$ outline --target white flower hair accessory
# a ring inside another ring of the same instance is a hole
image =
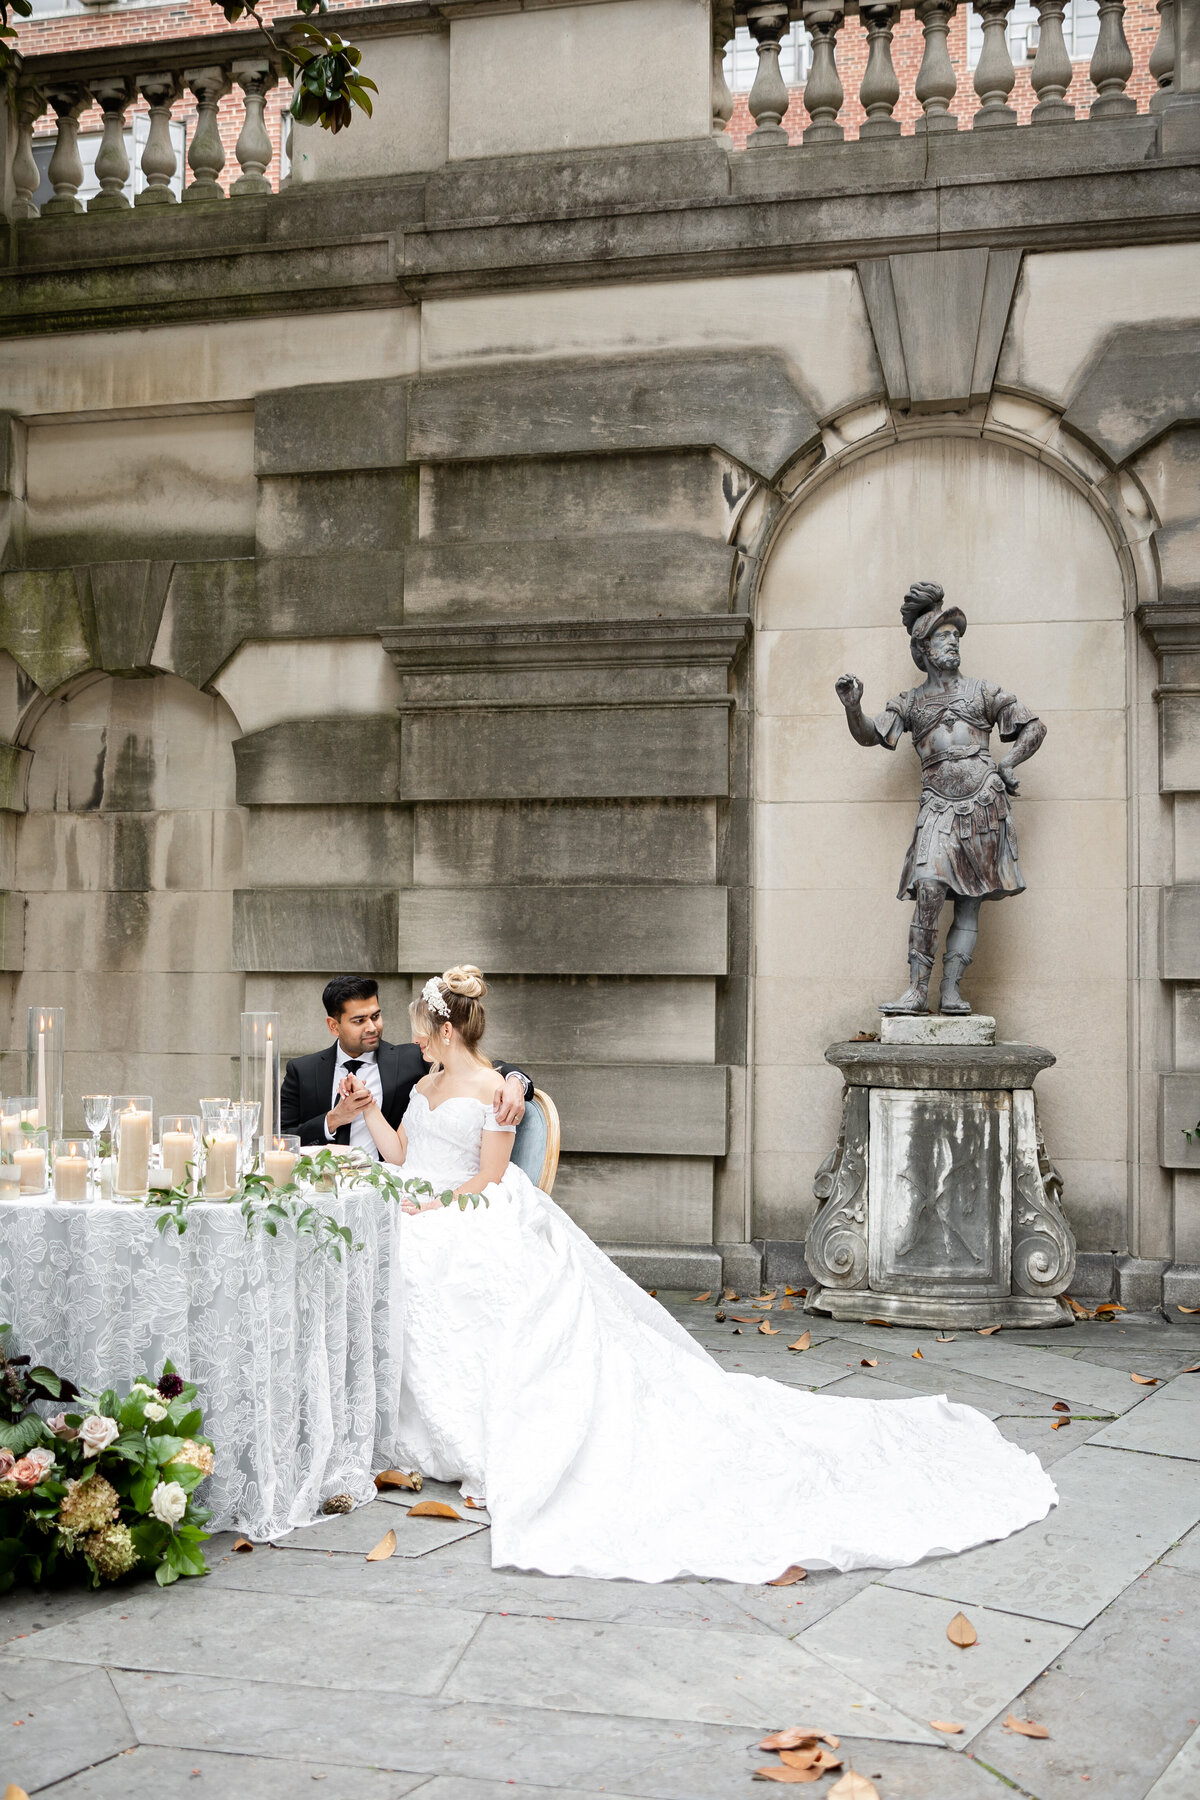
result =
[[[422,999],[430,1011],[449,1019],[450,1011],[447,1002],[442,994],[438,977],[431,977],[426,983],[422,991]]]

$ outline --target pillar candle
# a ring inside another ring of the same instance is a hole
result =
[[[171,1174],[172,1187],[184,1186],[188,1180],[187,1165],[196,1161],[195,1140],[190,1132],[174,1131],[163,1131],[160,1142],[163,1168]]]
[[[141,1111],[128,1108],[119,1113],[119,1135],[117,1172],[115,1186],[118,1194],[126,1196],[140,1196],[146,1194],[152,1134],[152,1115],[150,1111]]]
[[[20,1193],[43,1193],[46,1186],[46,1152],[40,1148],[19,1149],[15,1154],[14,1161],[20,1175]]]
[[[0,1128],[0,1147],[6,1155],[11,1155],[21,1148],[23,1141],[20,1118],[13,1116],[5,1118]]]
[[[264,1155],[264,1174],[267,1179],[279,1185],[285,1185],[291,1180],[292,1174],[299,1159],[293,1152],[284,1150],[270,1150]]]
[[[205,1193],[208,1198],[229,1198],[236,1187],[238,1139],[235,1134],[217,1132],[209,1140],[207,1150]]]
[[[82,1154],[58,1155],[54,1165],[54,1182],[56,1197],[62,1201],[82,1202],[87,1200],[87,1158]]]

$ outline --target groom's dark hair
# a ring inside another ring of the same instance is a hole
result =
[[[342,975],[333,978],[324,988],[322,997],[327,1017],[340,1019],[343,1009],[349,1001],[375,998],[378,994],[378,983],[373,977]]]

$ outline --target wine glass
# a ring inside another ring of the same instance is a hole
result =
[[[110,1122],[112,1102],[112,1096],[105,1094],[84,1094],[82,1098],[85,1125],[92,1137],[91,1155],[93,1168],[97,1168],[100,1160],[100,1138]]]

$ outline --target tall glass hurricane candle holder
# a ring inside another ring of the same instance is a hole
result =
[[[22,1146],[26,1133],[37,1127],[37,1108],[35,1096],[14,1097],[8,1096],[3,1099],[3,1110],[0,1116],[0,1151],[6,1160],[11,1160]]]
[[[26,1085],[35,1098],[38,1127],[47,1131],[52,1139],[62,1135],[65,1013],[62,1007],[32,1006],[28,1009]]]
[[[259,1127],[264,1145],[269,1145],[278,1130],[280,1073],[279,1060],[279,1013],[246,1012],[241,1015],[241,1098],[243,1102],[258,1102],[261,1107]]]
[[[113,1097],[112,1122],[116,1157],[115,1198],[143,1198],[147,1195],[153,1120],[151,1097],[142,1095],[121,1095]]]

